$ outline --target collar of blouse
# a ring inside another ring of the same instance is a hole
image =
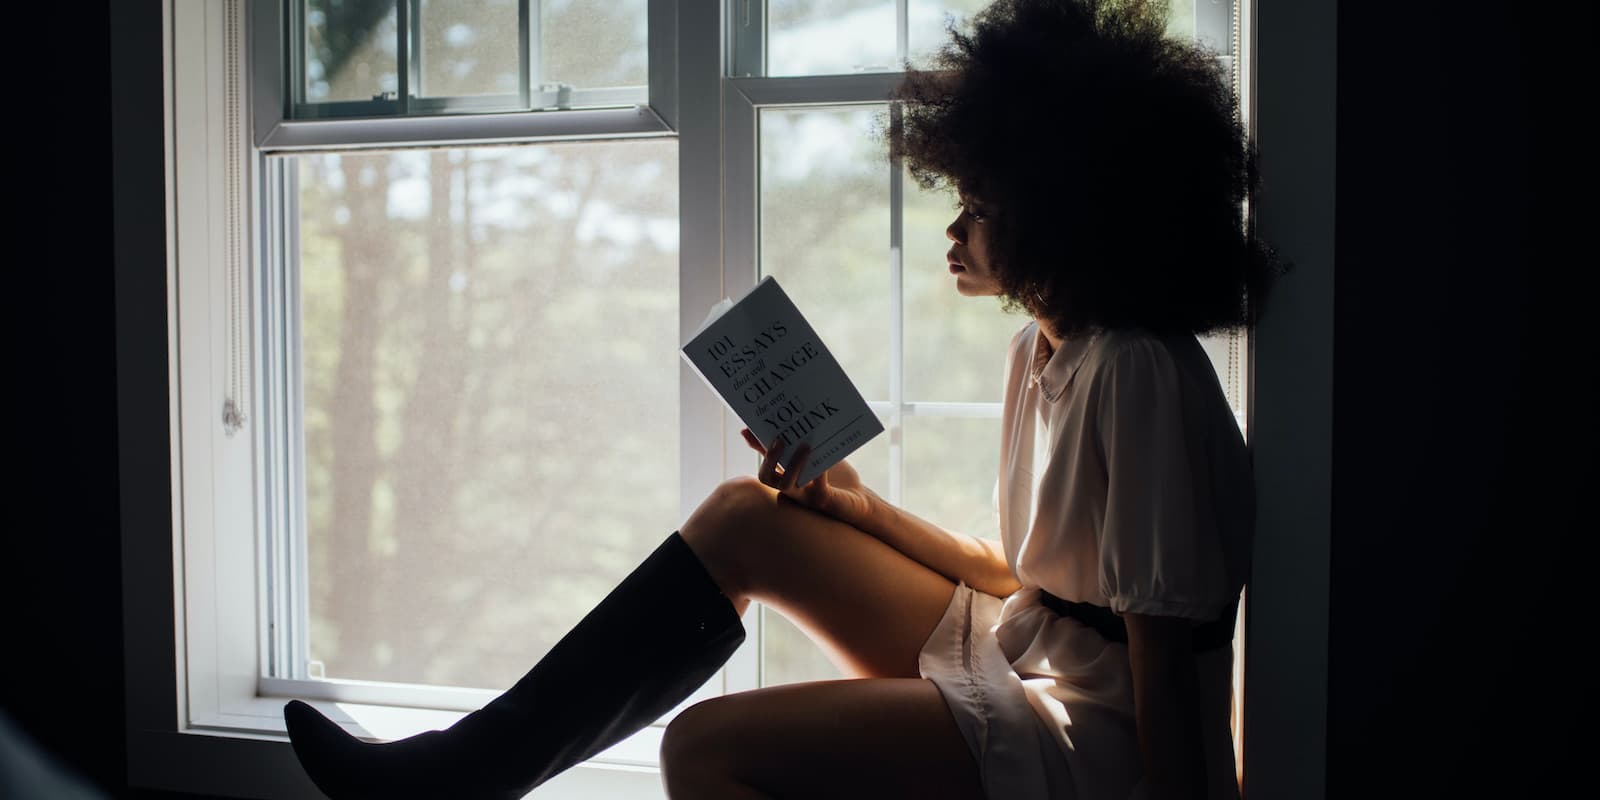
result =
[[[1048,340],[1038,328],[1038,323],[1034,322],[1034,346],[1029,368],[1032,380],[1048,402],[1057,402],[1083,362],[1091,346],[1098,337],[1098,333],[1064,339],[1059,349],[1052,352]]]

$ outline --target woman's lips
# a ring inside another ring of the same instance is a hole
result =
[[[949,271],[953,274],[965,271],[965,267],[958,262],[950,261],[949,264]]]

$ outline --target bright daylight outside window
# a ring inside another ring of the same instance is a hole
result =
[[[310,660],[317,675],[364,680],[474,687],[508,687],[656,545],[677,514],[677,301],[676,148],[670,140],[298,155],[299,279]]]

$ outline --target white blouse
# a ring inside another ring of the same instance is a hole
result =
[[[1006,557],[1022,588],[1002,599],[973,591],[962,583],[919,659],[921,671],[943,691],[980,765],[988,795],[995,798],[1140,798],[1146,794],[1127,646],[1041,604],[1041,590],[1071,600],[1132,612],[1193,619],[1195,625],[1218,618],[1230,608],[1248,577],[1254,516],[1253,476],[1243,438],[1208,357],[1193,335],[1161,337],[1131,329],[1065,340],[1055,353],[1032,321],[1014,336],[1006,363],[1000,461],[995,507]],[[1231,730],[1232,647],[1224,646],[1196,655],[1210,800],[1237,800]]]
[[[1066,340],[1056,353],[1032,321],[1015,336],[1007,363],[996,513],[1006,553],[1018,580],[1064,599],[1110,607],[1113,611],[1183,617],[1202,622],[1216,619],[1232,605],[1249,574],[1254,515],[1253,475],[1243,437],[1210,361],[1194,335],[1161,338],[1139,331],[1118,331]]]

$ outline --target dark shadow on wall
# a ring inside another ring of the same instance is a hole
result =
[[[1570,655],[1589,634],[1575,626],[1579,583],[1578,530],[1572,522],[1590,448],[1577,442],[1595,405],[1571,383],[1593,367],[1587,344],[1563,330],[1574,320],[1541,303],[1540,287],[1557,288],[1578,268],[1546,238],[1558,229],[1542,200],[1562,150],[1537,122],[1571,113],[1557,90],[1563,75],[1548,62],[1563,49],[1549,12],[1511,4],[1359,4],[1339,4],[1337,219],[1333,525],[1331,574],[1328,797],[1551,797],[1574,762],[1579,700],[1589,692]]]

